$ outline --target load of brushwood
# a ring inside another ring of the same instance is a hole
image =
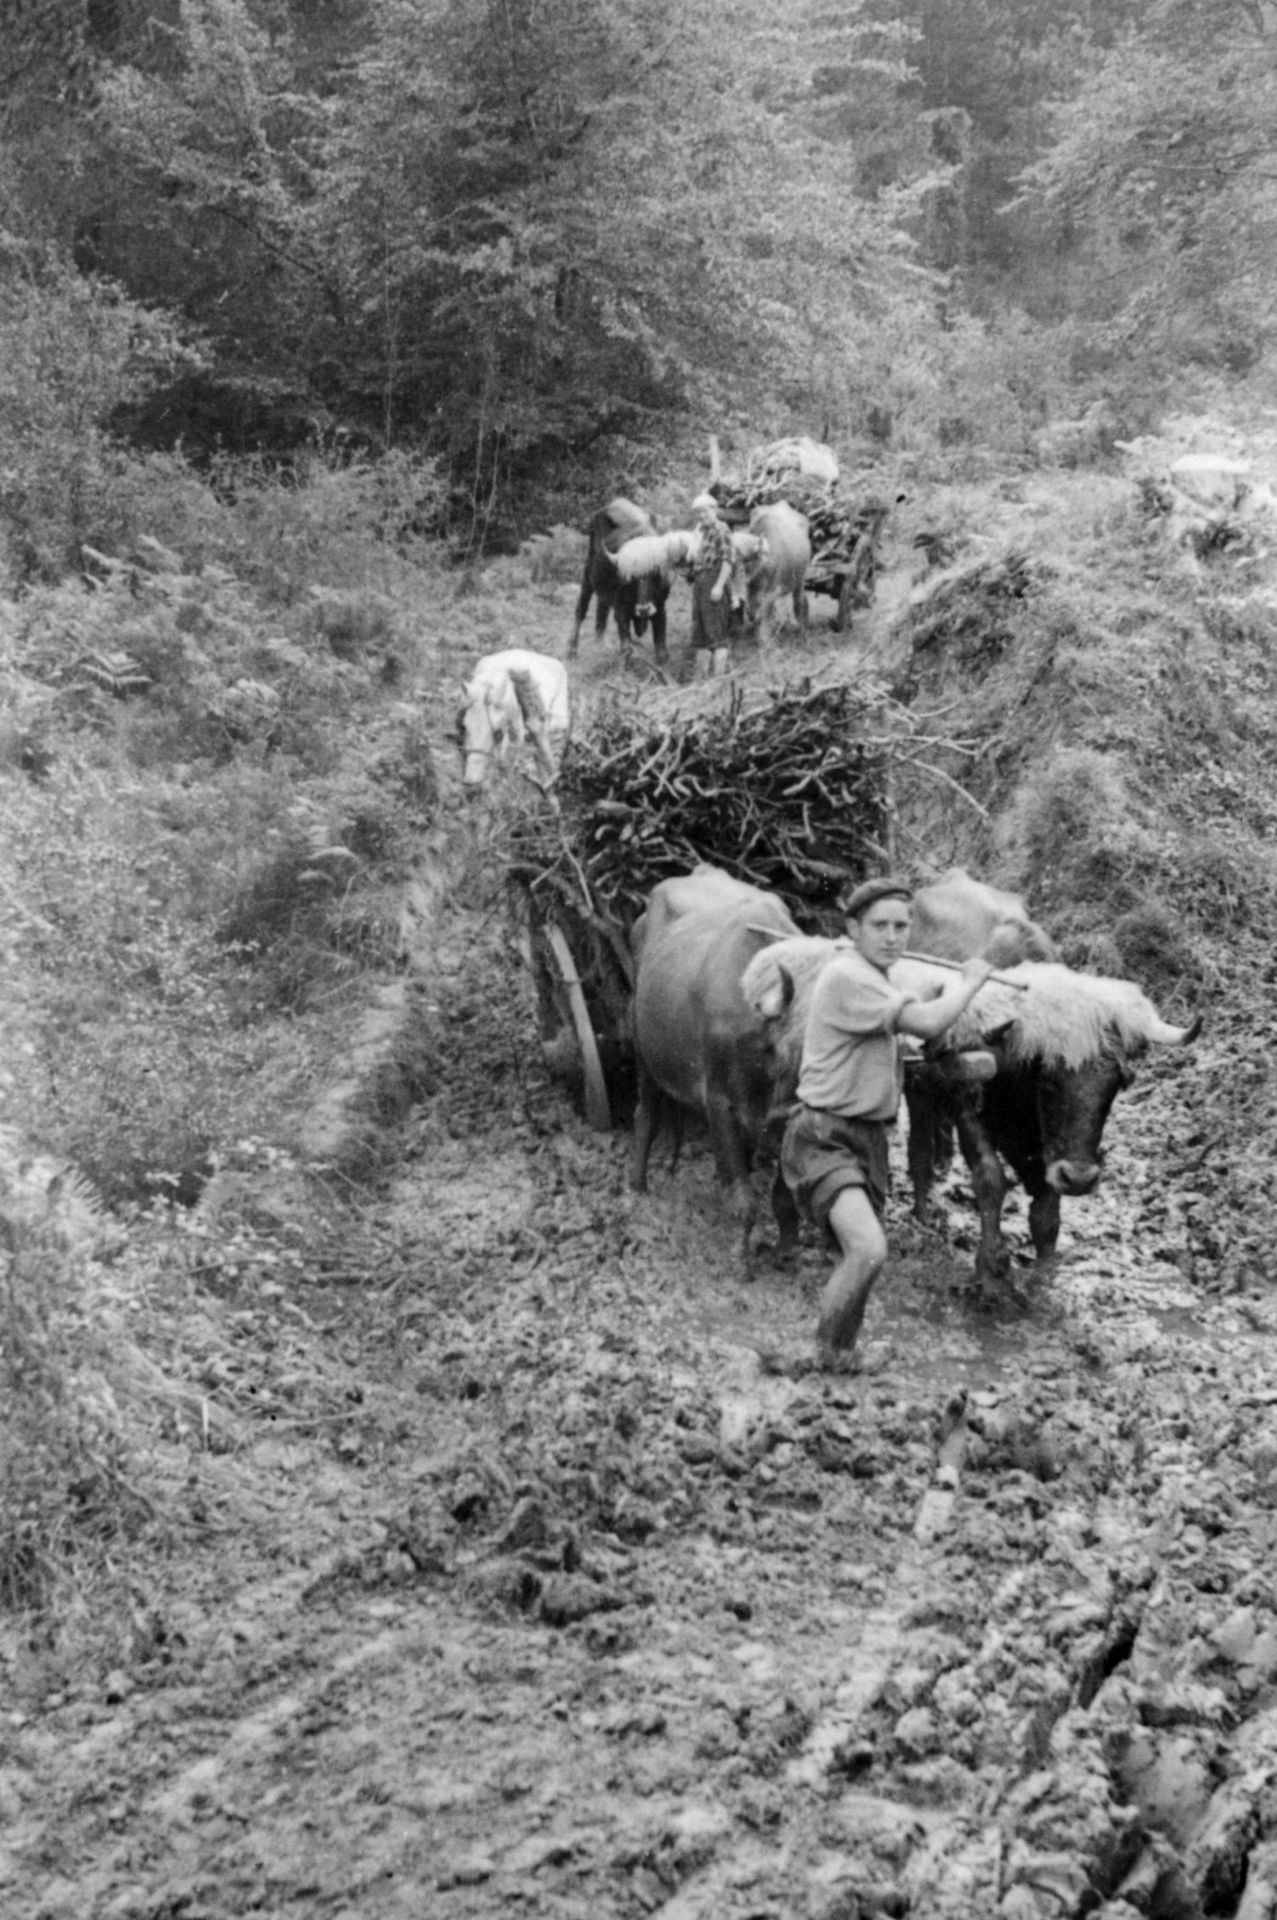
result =
[[[830,448],[803,438],[752,450],[739,477],[718,479],[710,484],[724,518],[732,525],[746,525],[755,509],[784,500],[806,518],[813,553],[808,572],[813,581],[825,572],[848,565],[862,537],[876,543],[890,508],[876,494],[856,499],[843,489],[837,461]]]
[[[879,693],[843,684],[816,686],[808,682],[748,698],[737,688],[725,708],[658,721],[618,702],[603,712],[588,735],[572,740],[559,775],[560,816],[524,819],[516,829],[511,875],[530,888],[541,913],[563,909],[627,933],[657,883],[705,861],[782,897],[800,925],[814,929],[826,918],[844,884],[887,862],[890,816],[888,771],[893,732]]]

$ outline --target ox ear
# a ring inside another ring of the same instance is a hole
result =
[[[992,1030],[981,1035],[980,1043],[983,1048],[999,1048],[1007,1044],[1011,1032],[1015,1024],[1014,1019],[1009,1019]]]
[[[779,1020],[788,1010],[794,999],[794,981],[792,975],[785,966],[778,964],[776,968],[776,979],[760,993],[755,1003],[756,1012],[766,1021]]]

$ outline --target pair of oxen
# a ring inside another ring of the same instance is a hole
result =
[[[954,869],[914,895],[911,946],[952,963],[982,952],[1006,978],[986,984],[945,1042],[924,1048],[907,1067],[908,1151],[915,1215],[926,1220],[932,1187],[956,1136],[969,1169],[980,1220],[975,1285],[987,1297],[1004,1291],[1011,1264],[1001,1218],[1010,1169],[1029,1195],[1029,1228],[1037,1259],[1045,1262],[1056,1252],[1062,1197],[1089,1194],[1101,1179],[1103,1129],[1113,1101],[1150,1045],[1181,1046],[1195,1038],[1201,1022],[1172,1027],[1132,982],[1079,973],[1058,963],[1049,937],[1029,919],[1022,901]],[[705,1116],[718,1169],[742,1223],[747,1267],[755,1254],[758,1208],[751,1177],[759,1149],[793,1102],[812,988],[839,943],[801,934],[781,900],[710,866],[658,884],[635,928],[634,1036],[640,1083],[630,1182],[645,1191],[651,1146],[659,1126],[690,1108]],[[778,1171],[773,1189],[780,1257],[796,1249],[799,1217]],[[897,963],[891,978],[926,997],[952,976],[912,958]]]
[[[576,657],[581,629],[593,598],[597,641],[602,642],[609,617],[614,616],[623,654],[629,657],[635,637],[642,638],[650,624],[654,659],[661,665],[668,661],[666,605],[676,571],[691,564],[698,535],[685,529],[659,532],[649,512],[620,495],[594,514],[589,527],[588,547],[569,645],[569,657]],[[764,640],[771,631],[780,597],[789,596],[799,625],[806,625],[805,578],[812,554],[806,519],[783,500],[754,511],[749,529],[733,532],[733,544],[748,587],[747,622]]]

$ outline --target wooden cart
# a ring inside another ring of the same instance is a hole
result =
[[[800,477],[790,480],[767,479],[756,483],[711,482],[711,490],[719,500],[721,514],[731,527],[746,528],[755,509],[783,499],[806,517],[813,551],[805,582],[807,593],[831,596],[837,603],[832,624],[835,631],[845,631],[854,613],[870,605],[875,595],[878,544],[890,507],[874,496],[855,506],[834,487]]]
[[[806,592],[830,596],[837,602],[832,624],[835,631],[844,631],[850,624],[853,613],[870,606],[875,596],[878,542],[889,508],[875,499],[854,510],[847,525],[838,527],[832,540],[821,542],[819,522],[812,523],[813,558],[806,575]]]
[[[538,1033],[544,1058],[553,1073],[577,1090],[586,1120],[604,1133],[633,1106],[634,1076],[631,1025],[632,961],[626,932],[557,884],[547,884],[547,875],[516,865],[507,870],[507,901],[517,945],[534,987]]]

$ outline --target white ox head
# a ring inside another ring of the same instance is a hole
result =
[[[634,612],[635,629],[641,635],[656,611],[656,595],[659,588],[670,588],[674,566],[685,563],[696,536],[683,530],[667,533],[645,533],[627,538],[611,555],[619,577],[628,583],[636,583],[638,591]]]
[[[1028,963],[1006,969],[1007,978],[1023,983],[1023,991],[992,981],[980,991],[954,1029],[958,1047],[988,1045],[996,1055],[1000,1071],[1022,1076],[1027,1098],[1032,1098],[1047,1186],[1066,1196],[1092,1192],[1101,1179],[1103,1161],[1100,1145],[1104,1125],[1116,1095],[1134,1078],[1134,1065],[1150,1045],[1183,1046],[1197,1038],[1201,1016],[1185,1027],[1167,1023],[1134,982],[1079,973],[1054,963]]]
[[[462,758],[462,774],[463,788],[468,797],[474,798],[485,784],[493,759],[503,757],[508,746],[509,714],[497,688],[490,681],[473,682],[464,689],[457,715],[457,739]]]

